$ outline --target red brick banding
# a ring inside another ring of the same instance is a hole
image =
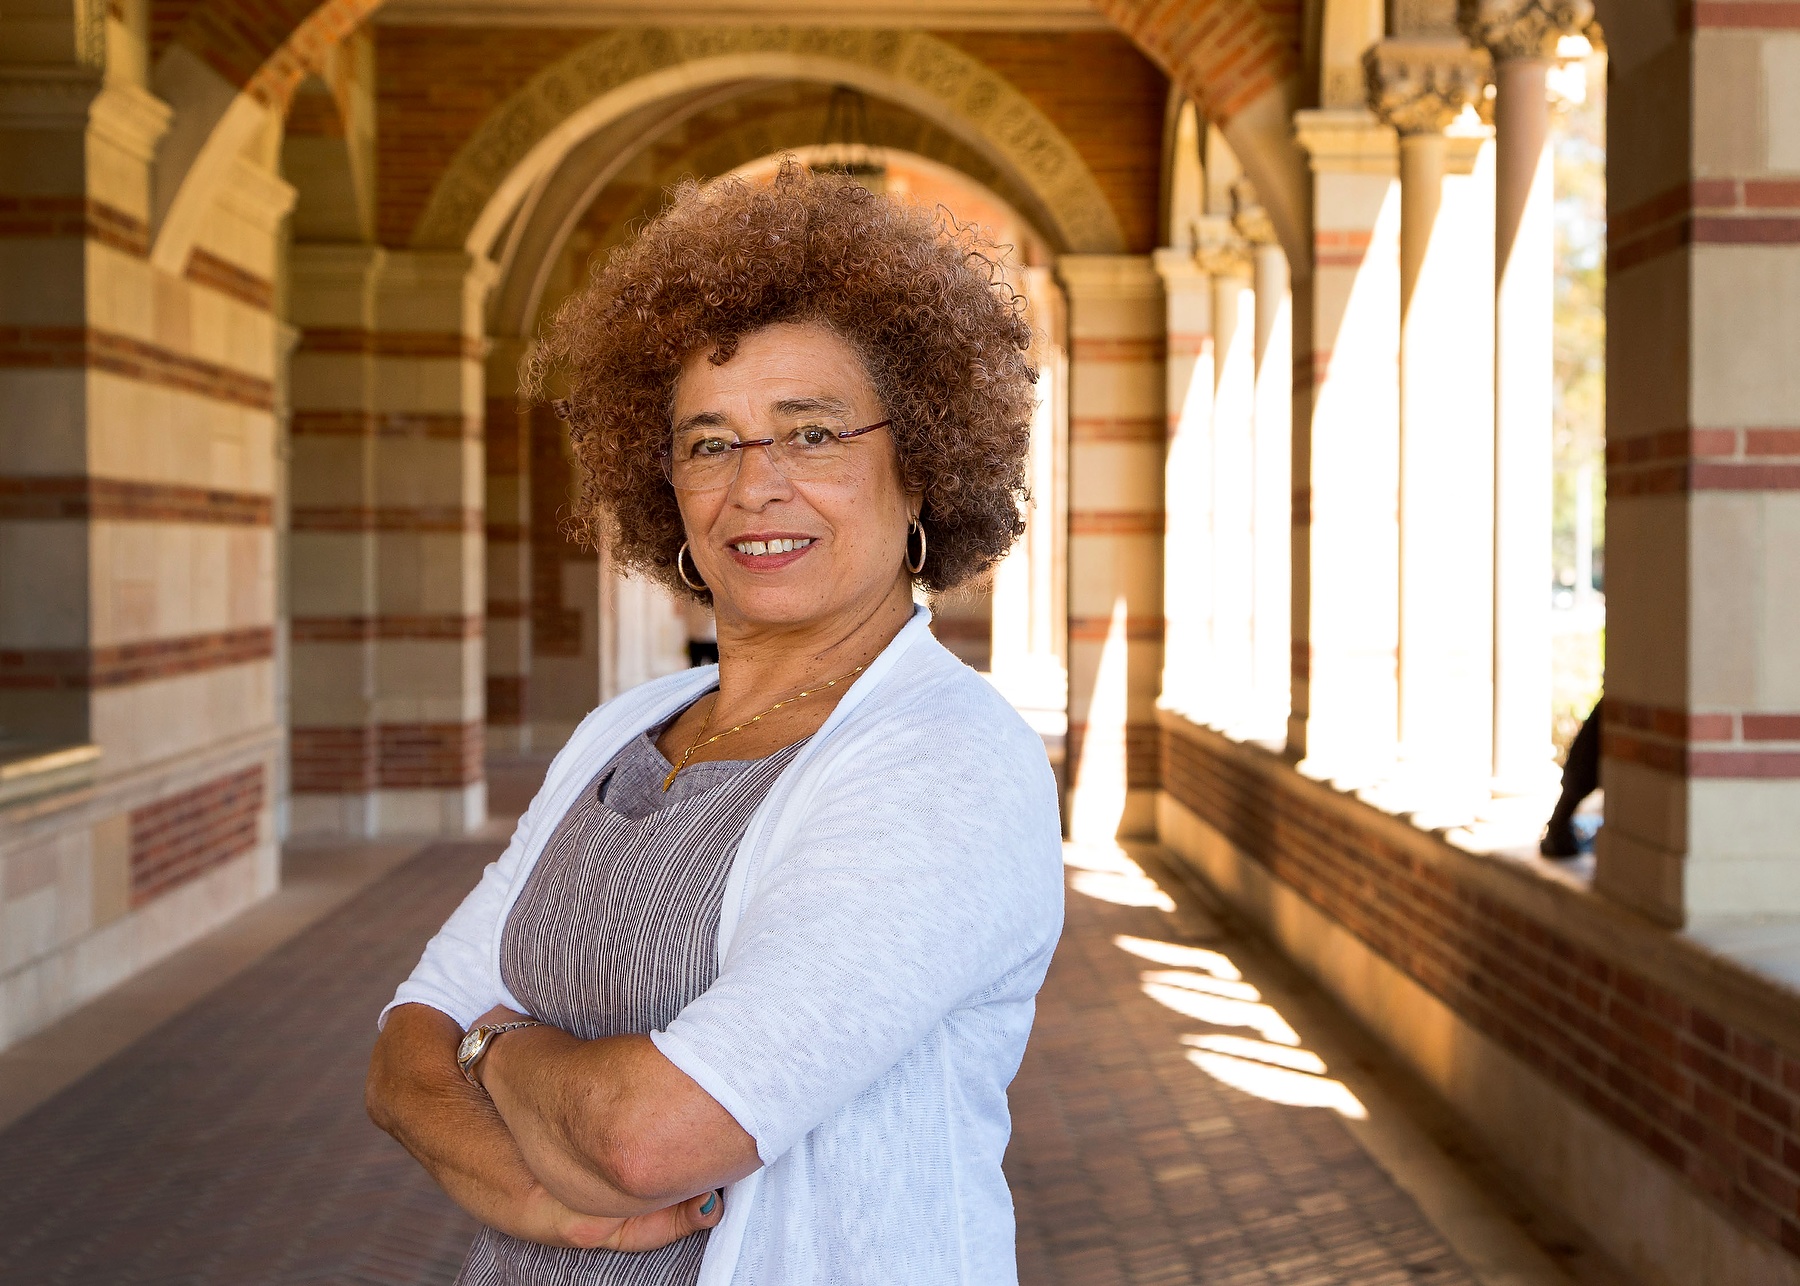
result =
[[[379,782],[375,730],[368,726],[344,727],[295,727],[290,730],[290,788],[296,794],[356,794],[373,791]]]
[[[1606,454],[1608,499],[1624,500],[1642,496],[1674,495],[1711,491],[1800,491],[1800,428],[1772,426],[1768,427],[1698,427],[1666,429],[1608,441]]]
[[[190,253],[184,274],[188,280],[219,292],[249,306],[265,312],[273,309],[273,282],[196,246]]]
[[[482,780],[484,740],[482,723],[450,724],[396,723],[362,727],[292,728],[290,757],[293,789],[298,794],[361,793],[376,789],[457,789]]]
[[[1262,867],[1420,985],[1470,1026],[1653,1153],[1714,1205],[1795,1255],[1800,1247],[1800,1035],[1778,1044],[1713,1012],[1701,991],[1686,996],[1652,980],[1626,959],[1610,958],[1454,874],[1456,860],[1473,861],[1446,848],[1450,861],[1430,861],[1419,846],[1438,842],[1367,806],[1327,796],[1330,788],[1303,779],[1275,756],[1188,725],[1163,734],[1163,778],[1168,793]]]
[[[89,368],[262,411],[273,410],[273,385],[269,380],[186,355],[153,344],[93,328],[0,326],[0,368],[70,369]]]
[[[1165,529],[1165,514],[1160,511],[1073,511],[1069,517],[1069,534],[1074,535],[1162,535]]]
[[[291,528],[297,531],[450,533],[483,531],[481,511],[454,506],[296,506],[291,513]]]
[[[1690,245],[1800,245],[1800,182],[1781,180],[1710,178],[1682,183],[1609,215],[1607,268],[1609,277]],[[1800,15],[1800,4],[1790,9]]]
[[[1631,702],[1615,695],[1608,698],[1604,708],[1603,754],[1609,758],[1637,763],[1668,775],[1694,779],[1800,779],[1800,714],[1773,712],[1692,712]],[[1776,749],[1768,743],[1796,743]]]
[[[272,627],[261,626],[93,648],[0,649],[0,690],[88,690],[118,687],[272,659],[274,638]]]
[[[1314,235],[1314,266],[1319,267],[1360,268],[1372,243],[1372,233],[1365,229],[1318,229]]]
[[[1178,422],[1178,414],[1166,418],[1150,417],[1077,416],[1070,417],[1070,435],[1072,440],[1098,442],[1148,442],[1161,443],[1166,440],[1170,421]]]
[[[1074,338],[1069,346],[1072,360],[1080,362],[1136,364],[1151,365],[1162,363],[1166,355],[1166,340],[1162,335],[1152,337],[1128,338]]]
[[[136,809],[129,814],[129,869],[131,906],[137,907],[253,849],[258,842],[265,799],[264,769],[257,765]]]
[[[1692,11],[1694,27],[1701,29],[1757,29],[1774,31],[1800,30],[1800,5],[1790,0],[1695,0]]]
[[[388,614],[379,616],[296,617],[291,621],[291,639],[297,643],[360,642],[384,640],[440,640],[460,641],[481,639],[484,631],[484,617],[452,614]]]
[[[1067,628],[1069,641],[1103,642],[1110,638],[1113,623],[1110,617],[1070,617]],[[1161,617],[1128,617],[1124,623],[1124,634],[1127,641],[1160,643],[1164,640],[1165,623]]]
[[[290,432],[297,437],[361,437],[454,440],[471,439],[480,436],[480,426],[473,418],[454,413],[402,412],[377,412],[357,410],[310,410],[295,410],[290,421]]]
[[[10,196],[0,196],[0,239],[53,239],[76,238],[93,240],[140,258],[149,254],[149,228],[142,219],[90,197],[80,196]]]
[[[304,353],[351,354],[406,358],[444,358],[480,360],[485,356],[485,339],[449,332],[375,331],[357,328],[313,327],[302,330],[296,352]]]
[[[489,725],[518,726],[526,722],[527,700],[529,680],[525,675],[487,675],[486,680],[486,720]]]
[[[161,483],[138,482],[96,477],[25,477],[0,477],[0,520],[29,521],[81,520],[270,526],[272,522],[272,499],[268,494],[235,492]]]

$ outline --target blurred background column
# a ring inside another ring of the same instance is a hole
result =
[[[1462,0],[1459,17],[1465,33],[1492,53],[1495,86],[1496,188],[1494,647],[1494,782],[1499,794],[1530,794],[1556,783],[1551,732],[1552,698],[1550,600],[1553,469],[1552,431],[1555,243],[1553,174],[1547,77],[1560,39],[1586,27],[1594,15],[1589,0],[1573,0],[1547,7],[1534,0]]]
[[[1313,168],[1314,263],[1312,280],[1313,380],[1309,476],[1295,478],[1295,506],[1303,509],[1310,560],[1305,636],[1296,638],[1290,746],[1301,755],[1302,772],[1357,789],[1389,773],[1397,750],[1398,492],[1399,190],[1395,131],[1359,103],[1297,113],[1297,137]]]
[[[1064,255],[1055,267],[1068,298],[1070,343],[1069,692],[1069,761],[1072,767],[1071,834],[1078,840],[1101,842],[1118,835],[1153,835],[1158,746],[1155,707],[1161,679],[1163,645],[1162,558],[1166,424],[1165,307],[1161,282],[1149,255]]]
[[[1467,821],[1488,802],[1492,748],[1493,383],[1492,134],[1465,110],[1481,100],[1487,77],[1486,53],[1471,49],[1453,29],[1387,39],[1372,47],[1366,58],[1370,107],[1398,130],[1400,183],[1399,765],[1388,806],[1425,811],[1443,822]]]

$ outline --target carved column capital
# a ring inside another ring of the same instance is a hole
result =
[[[1196,242],[1194,253],[1195,262],[1207,273],[1216,276],[1248,277],[1252,270],[1251,245],[1237,230],[1228,216],[1217,215],[1200,218],[1195,224]]]
[[[1231,186],[1232,213],[1231,224],[1240,237],[1253,244],[1274,244],[1277,239],[1271,219],[1248,178],[1240,176]]]
[[[1495,62],[1521,58],[1553,59],[1561,37],[1584,32],[1595,20],[1593,0],[1458,0],[1458,24],[1468,38],[1489,50]]]
[[[1364,58],[1369,108],[1403,135],[1441,132],[1469,105],[1480,105],[1491,74],[1491,61],[1485,50],[1477,49],[1456,38],[1429,37],[1425,38],[1389,38],[1370,47]]]

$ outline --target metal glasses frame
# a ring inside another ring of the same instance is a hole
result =
[[[843,431],[834,431],[832,435],[840,441],[846,441],[883,428],[891,427],[891,419],[884,420],[859,428]],[[756,447],[773,447],[777,441],[773,436],[727,443],[727,450],[741,451]],[[663,455],[663,469],[666,478],[674,487],[674,463],[672,449]],[[730,479],[712,486],[693,488],[680,488],[687,490],[709,490],[728,485],[738,475],[735,470]]]

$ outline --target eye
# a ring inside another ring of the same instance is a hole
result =
[[[684,446],[686,458],[708,458],[720,456],[728,452],[731,447],[730,441],[719,436],[709,436],[692,440]]]
[[[805,426],[796,431],[792,440],[796,446],[812,448],[828,445],[836,441],[836,435],[829,429],[819,426]]]

